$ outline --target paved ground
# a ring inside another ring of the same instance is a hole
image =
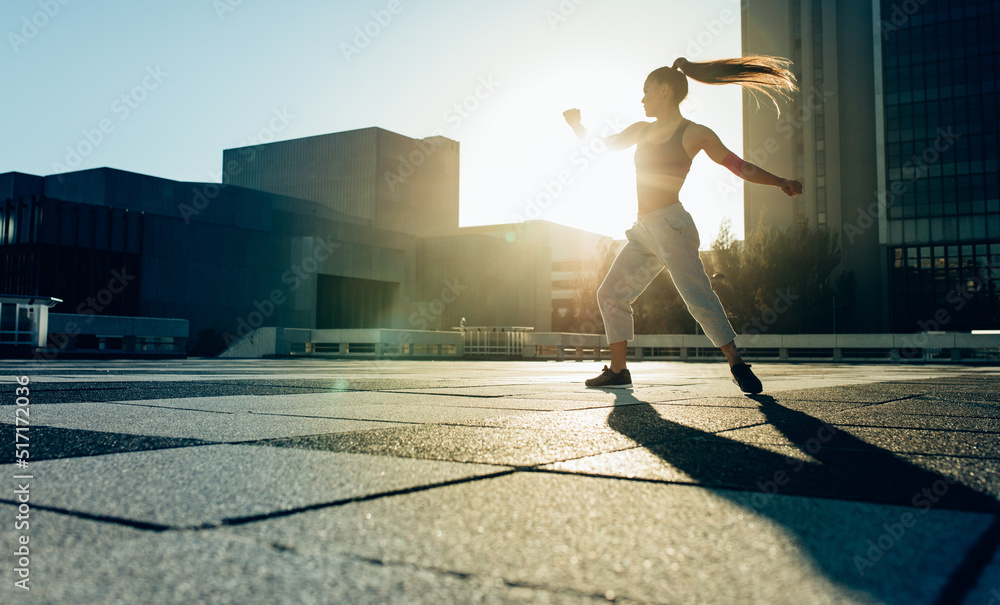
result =
[[[581,381],[600,370],[600,363],[257,361],[188,360],[169,362],[0,362],[0,430],[5,460],[15,461],[16,376],[29,376],[27,469],[5,463],[0,488],[0,603],[592,603],[1000,603],[1000,369],[932,366],[757,364],[766,394],[746,398],[729,382],[724,364],[645,362],[633,364],[633,391],[587,391]],[[29,592],[14,585],[27,562]],[[27,557],[16,555],[25,536]],[[20,514],[18,498],[30,500]]]

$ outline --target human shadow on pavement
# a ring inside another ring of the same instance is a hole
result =
[[[906,566],[906,549],[893,549],[896,540],[906,540],[904,535],[882,536],[898,526],[905,532],[921,523],[924,513],[933,510],[985,511],[995,515],[1000,508],[997,499],[930,470],[915,465],[890,452],[801,411],[788,408],[771,395],[752,396],[765,419],[753,444],[665,419],[650,403],[636,399],[631,392],[620,392],[608,419],[608,425],[683,473],[699,486],[718,489],[717,493],[782,525],[797,538],[819,569],[835,582],[883,599],[887,597],[868,571],[884,557]],[[889,523],[873,511],[862,515],[856,508],[845,518],[837,505],[810,508],[783,495],[905,506],[901,514],[891,513]],[[769,426],[776,432],[767,435]]]

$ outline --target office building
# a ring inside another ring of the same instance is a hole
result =
[[[965,331],[1000,328],[1000,290],[995,268],[1000,264],[1000,205],[998,201],[996,67],[1000,7],[991,2],[928,0],[917,2],[831,2],[816,0],[752,0],[743,6],[743,52],[790,57],[801,89],[780,117],[750,103],[744,114],[744,153],[769,171],[804,181],[805,193],[793,201],[776,190],[750,185],[745,188],[745,223],[749,231],[761,221],[785,229],[801,221],[834,230],[839,235],[843,270],[855,273],[858,288],[851,330],[861,332]]]
[[[63,299],[53,313],[189,319],[189,348],[196,353],[213,353],[257,327],[451,329],[465,317],[481,325],[520,325],[546,331],[550,328],[550,258],[547,246],[458,232],[458,143],[448,140],[434,141],[431,155],[397,181],[392,156],[417,159],[413,152],[432,144],[379,129],[366,129],[300,140],[284,142],[225,152],[223,183],[181,182],[106,168],[86,170],[45,177],[15,173],[0,174],[0,294],[50,296]],[[281,166],[296,178],[282,178]],[[49,325],[50,334],[60,334],[60,327]],[[269,190],[236,185],[235,181]]]
[[[599,315],[583,316],[579,315],[581,296],[591,297],[596,305],[596,287],[603,279],[604,263],[607,255],[617,252],[619,246],[609,237],[543,220],[529,220],[521,223],[489,225],[462,228],[461,233],[478,233],[490,235],[511,243],[518,242],[549,247],[551,254],[551,330],[557,332],[603,332],[603,324]]]

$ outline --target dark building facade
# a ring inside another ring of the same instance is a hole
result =
[[[1000,328],[1000,175],[998,165],[1000,103],[997,98],[998,58],[1000,54],[1000,5],[994,2],[928,0],[912,6],[884,1],[880,2],[880,70],[884,88],[881,103],[885,142],[880,151],[880,180],[888,197],[880,223],[886,248],[891,327],[897,331],[913,331],[921,329],[959,331]]]
[[[790,201],[774,191],[751,186],[745,189],[747,230],[754,229],[763,216],[766,223],[783,229],[802,221],[836,231],[842,252],[841,270],[853,272],[858,283],[852,330],[863,332],[967,331],[1000,328],[1000,295],[997,268],[1000,263],[1000,202],[998,198],[998,114],[996,81],[1000,8],[995,2],[931,0],[834,2],[823,0],[754,0],[743,7],[743,52],[791,57],[801,90],[780,117],[748,107],[744,115],[744,152],[769,170],[803,180],[806,190],[798,199]]]
[[[257,327],[449,329],[466,316],[482,325],[523,325],[549,330],[549,248],[458,232],[457,181],[457,142],[437,143],[441,166],[426,162],[395,186],[398,199],[351,198],[354,184],[315,200],[223,183],[181,182],[105,168],[42,177],[17,173],[0,174],[0,294],[51,296],[64,300],[53,312],[60,313],[189,319],[191,329],[189,349],[198,354],[212,354]],[[392,141],[394,153],[405,137],[375,128],[375,139]],[[244,163],[240,171],[249,179],[256,167],[273,174],[271,162]],[[289,167],[308,182],[310,170],[318,170],[317,181],[326,178],[319,168]],[[366,181],[377,189],[387,176],[369,173]],[[332,146],[344,146],[338,134],[319,137]],[[441,208],[434,210],[437,190],[446,191]],[[268,157],[267,145],[257,147],[258,158]],[[416,208],[428,212],[423,222],[415,218]],[[426,190],[427,181],[448,181]],[[419,140],[407,139],[416,150]],[[314,151],[315,140],[304,144]],[[321,196],[304,188],[300,193]]]

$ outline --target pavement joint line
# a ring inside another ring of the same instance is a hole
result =
[[[514,474],[519,472],[516,467],[505,466],[504,470],[490,473],[429,484],[343,499],[325,503],[318,503],[286,510],[244,517],[224,518],[221,523],[213,526],[211,528],[242,525],[284,517],[312,511],[355,503],[375,500],[384,498],[421,492],[439,488],[497,478]]]
[[[646,447],[645,445],[637,445],[614,449],[605,452],[591,453],[578,456],[545,462],[530,466],[518,467],[521,470],[526,472],[543,471],[540,467],[555,464],[577,461],[593,457],[619,453],[639,449]],[[658,445],[667,441],[660,441],[653,445]],[[564,471],[568,473],[577,474],[570,471]]]
[[[155,523],[140,521],[107,515],[100,515],[40,504],[32,503],[31,508],[65,515],[98,522],[108,523],[131,527],[137,529],[148,531],[159,532],[174,530],[181,530],[186,528],[172,526]],[[0,503],[10,504],[16,506],[20,503],[13,500],[4,498],[0,498]]]
[[[932,458],[956,458],[977,461],[1000,461],[1000,456],[976,456],[965,454],[944,454],[921,452],[912,452],[904,451],[902,452],[892,451],[891,454],[898,457],[899,455],[916,456]]]
[[[145,403],[139,403],[127,401],[109,401],[105,402],[75,402],[78,403],[102,403],[112,405],[123,405],[136,407],[151,408],[165,410],[187,411],[208,413],[230,415],[237,415],[233,412],[188,408],[168,406],[156,405]]]
[[[356,555],[349,553],[342,553],[358,561],[391,568],[403,568],[412,570],[423,571],[454,577],[464,580],[477,578],[482,580],[495,582],[499,580],[508,588],[525,588],[531,590],[542,591],[552,594],[564,594],[576,597],[585,597],[613,603],[621,599],[633,600],[628,596],[615,593],[615,598],[609,600],[606,593],[594,593],[563,586],[550,586],[517,581],[501,577],[483,575],[478,573],[464,572],[432,566],[425,566],[399,561],[389,561]]]
[[[992,525],[984,531],[973,545],[966,551],[966,555],[939,594],[933,605],[945,605],[965,602],[970,592],[975,588],[986,568],[1000,547],[1000,515],[994,515]]]
[[[286,418],[305,418],[329,420],[338,420],[362,422],[369,422],[395,424],[424,425],[429,423],[414,421],[392,420],[365,419],[325,416],[305,415],[271,412],[259,412],[250,410],[246,412],[251,415],[272,416],[278,416]]]
[[[603,452],[586,454],[525,467],[516,467],[525,470],[534,470],[541,466],[580,460],[592,457],[618,453],[637,449],[654,447],[666,443],[681,443],[687,441],[698,441],[705,438],[699,437],[687,437],[678,439],[665,436],[662,440],[646,442],[642,444],[637,443],[633,446],[620,448]],[[710,432],[711,435],[717,435],[732,430],[736,430],[769,424],[765,422],[746,426],[735,429],[724,429],[720,431]],[[733,444],[748,445],[735,440]]]
[[[498,472],[400,489],[322,503],[318,503],[292,509],[244,517],[225,518],[220,522],[189,526],[174,526],[129,519],[107,515],[100,515],[46,505],[33,504],[32,508],[98,522],[115,524],[152,532],[179,531],[205,531],[269,520],[311,511],[354,503],[375,500],[382,498],[421,492],[433,489],[497,478],[531,470],[530,467],[507,467]],[[0,497],[0,503],[18,506],[17,501]]]
[[[583,411],[608,408],[623,407],[646,404],[651,405],[671,405],[675,402],[683,401],[687,401],[695,399],[702,399],[699,397],[690,397],[692,398],[676,399],[665,401],[658,401],[654,402],[640,401],[621,403],[614,402],[612,403],[568,409],[561,411]],[[701,405],[690,405],[687,407],[744,407],[742,406],[702,405]]]
[[[522,472],[544,473],[593,478],[677,486],[745,493],[760,493],[760,490],[737,485],[717,484],[707,484],[695,481],[684,481],[638,477],[629,477],[592,472],[545,468],[537,467],[524,468]],[[920,508],[905,503],[871,499],[812,494],[784,493],[778,492],[772,495],[793,498],[803,498],[817,500],[909,508]],[[935,505],[932,510],[940,512],[961,512],[985,515],[1000,519],[996,510],[968,508],[946,507]]]
[[[845,408],[837,411],[836,414],[853,411],[866,409],[881,405],[914,399],[928,394],[930,393],[918,393],[884,401],[874,402],[830,402],[839,404],[850,403],[855,403],[862,404],[857,407],[849,408]]]
[[[913,416],[937,418],[975,419],[998,420],[997,416],[981,416],[969,415],[947,414],[934,414],[910,412],[911,413],[901,412],[899,416]]]
[[[471,405],[456,405],[450,404],[446,405],[428,404],[434,407],[466,409],[487,410],[517,411],[536,412],[545,413],[559,410],[544,409],[536,408],[520,408],[504,407],[500,408],[494,407],[487,407]],[[440,396],[453,397],[466,397],[461,395],[442,395]],[[398,404],[401,405],[414,405],[412,404]],[[379,406],[384,404],[375,404]]]
[[[953,432],[958,433],[970,433],[988,435],[1000,435],[1000,431],[995,431],[971,429],[938,428],[922,427],[910,427],[882,425],[860,424],[855,424],[847,422],[833,422],[829,425],[836,427],[842,426],[856,428],[871,428],[897,430],[918,431]]]
[[[423,392],[404,390],[379,390],[376,392],[415,395],[430,395],[456,397],[476,398],[499,399],[508,397],[512,397],[509,395],[489,395],[467,394],[444,393],[436,392]]]

